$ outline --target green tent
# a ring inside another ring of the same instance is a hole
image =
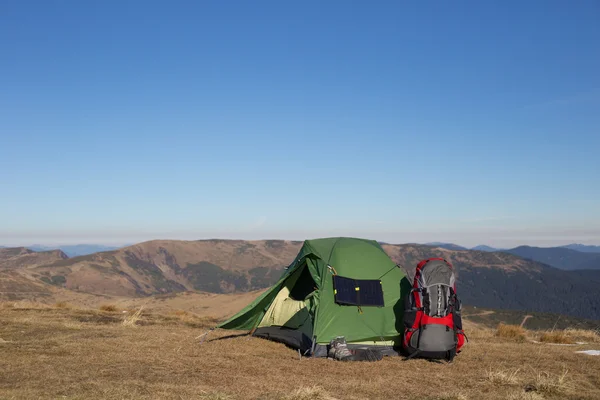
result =
[[[402,269],[393,262],[376,241],[353,238],[326,238],[306,241],[292,264],[287,268],[278,282],[240,312],[218,326],[223,329],[250,330],[252,335],[282,342],[307,354],[315,356],[325,356],[329,342],[338,336],[345,336],[349,348],[378,348],[386,354],[395,353],[400,344],[403,327],[403,297],[410,289],[410,285]]]

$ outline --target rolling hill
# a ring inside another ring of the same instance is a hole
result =
[[[22,247],[18,247],[14,248],[0,248],[0,270],[23,268],[31,268],[61,260],[68,259],[68,256],[60,250],[55,250],[38,252]]]
[[[561,269],[568,270],[591,269],[600,269],[600,254],[589,252],[583,252],[563,247],[557,247],[545,248],[526,246],[521,246],[515,248],[503,251],[523,258],[539,262]]]
[[[249,292],[269,287],[278,279],[284,268],[292,262],[302,243],[278,240],[249,241],[233,240],[213,240],[187,241],[163,240],[142,243],[117,250],[70,258],[62,253],[55,253],[52,259],[42,263],[34,258],[44,253],[34,253],[26,249],[3,249],[7,263],[0,261],[0,268],[11,271],[11,276],[5,275],[6,282],[17,282],[26,292],[25,281],[51,292],[92,294],[96,296],[127,298],[141,298],[150,296],[175,294],[180,292],[231,293]],[[463,302],[468,305],[498,309],[510,309],[560,313],[586,318],[600,319],[600,299],[597,295],[597,289],[600,285],[600,270],[582,271],[565,271],[507,253],[464,250],[457,251],[417,244],[397,245],[383,244],[384,251],[411,276],[418,261],[429,257],[444,257],[454,264],[458,272],[458,290]],[[27,256],[32,258],[32,264],[26,264]]]
[[[68,258],[63,252],[59,251],[35,252],[29,249],[18,247],[20,248],[0,248],[0,299],[11,300],[17,300],[24,297],[31,298],[50,297],[52,293],[52,287],[46,282],[37,279],[26,272],[32,268]]]
[[[155,294],[195,290],[214,293],[227,293],[248,291],[268,287],[278,279],[284,267],[292,261],[301,246],[301,242],[271,241],[236,241],[214,240],[190,241],[170,241],[166,240],[141,243],[118,250],[98,253],[61,260],[36,268],[35,273],[50,280],[67,289],[93,293],[121,296],[145,296]]]

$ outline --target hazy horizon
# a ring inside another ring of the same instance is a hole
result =
[[[522,245],[538,247],[557,247],[571,244],[600,245],[600,239],[590,239],[585,235],[548,238],[542,235],[538,238],[525,238],[518,241],[519,235],[510,236],[506,234],[497,233],[503,236],[493,240],[476,240],[479,236],[475,234],[469,238],[453,239],[451,235],[447,236],[431,235],[427,233],[415,234],[391,234],[372,235],[346,234],[335,232],[326,233],[322,235],[304,236],[297,234],[279,235],[275,234],[271,235],[251,234],[241,235],[223,233],[218,235],[205,234],[201,235],[185,234],[163,235],[147,235],[133,236],[128,239],[110,239],[94,238],[94,236],[78,238],[38,238],[15,240],[0,236],[0,246],[15,247],[24,247],[37,245],[48,246],[95,245],[121,247],[154,240],[201,240],[216,239],[239,240],[293,240],[300,241],[322,237],[339,236],[350,236],[371,239],[393,244],[417,243],[422,244],[434,242],[451,243],[469,248],[482,245],[498,248],[512,248]]]

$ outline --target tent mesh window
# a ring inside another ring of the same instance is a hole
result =
[[[373,306],[384,307],[384,302],[382,284],[380,280],[358,280],[336,275],[333,278],[335,302],[341,305]]]

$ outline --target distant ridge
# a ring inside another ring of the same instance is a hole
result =
[[[503,249],[496,248],[485,245],[479,245],[474,247],[470,250],[489,252],[493,252],[502,251]]]
[[[546,248],[527,246],[520,246],[512,249],[504,250],[502,252],[509,253],[527,259],[543,263],[560,269],[567,270],[600,269],[600,253],[583,252],[564,247],[554,247]]]
[[[460,251],[468,250],[467,248],[453,243],[437,242],[428,242],[430,243],[426,243],[426,245],[431,246],[442,248],[449,250]]]
[[[99,252],[116,250],[123,246],[109,246],[94,244],[61,245],[55,246],[49,246],[35,244],[26,247],[34,251],[38,251],[61,250],[70,257],[80,256],[87,255]]]
[[[593,245],[573,244],[568,244],[570,245],[560,246],[563,248],[567,248],[573,250],[580,251],[578,252],[595,253],[600,253],[600,246]]]

